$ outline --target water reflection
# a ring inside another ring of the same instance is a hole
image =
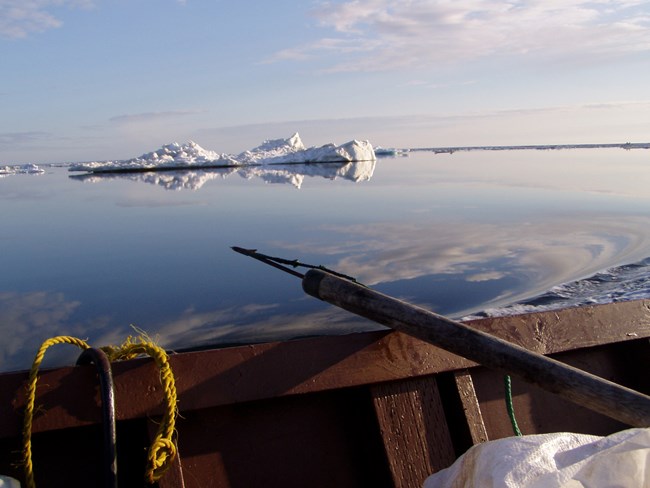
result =
[[[29,349],[34,355],[44,338],[61,334],[60,330],[66,330],[69,335],[79,334],[83,336],[88,334],[87,328],[79,323],[70,323],[71,318],[80,305],[79,301],[66,299],[63,293],[39,291],[26,293],[8,292],[0,292],[0,333],[3,339],[0,348],[0,365],[2,370],[23,369],[28,367],[29,362],[25,355]],[[60,363],[65,351],[56,351],[49,355],[48,362]],[[106,322],[98,319],[96,325],[100,328],[105,326]],[[79,351],[73,351],[77,356]]]
[[[51,167],[43,177],[0,178],[0,195],[4,212],[0,212],[0,252],[4,258],[0,281],[0,371],[28,368],[38,345],[52,335],[67,334],[89,339],[93,345],[119,344],[139,326],[167,348],[178,349],[215,344],[278,340],[299,336],[350,332],[376,326],[304,295],[298,281],[229,250],[234,244],[270,254],[337,269],[385,292],[455,318],[539,294],[560,283],[580,279],[614,265],[637,262],[650,255],[650,207],[647,156],[641,152],[583,152],[436,155],[420,153],[408,157],[369,163],[303,164],[135,174],[70,176],[65,168]],[[73,363],[79,351],[61,345],[46,356],[73,355],[56,363]],[[95,181],[111,180],[112,184],[79,185],[76,180]],[[202,189],[194,192],[162,191],[166,189]]]
[[[376,161],[361,161],[346,163],[322,163],[271,165],[259,166],[253,165],[229,168],[207,169],[199,170],[163,171],[140,173],[92,173],[68,176],[72,179],[90,183],[98,183],[104,181],[122,179],[147,183],[161,186],[168,190],[197,190],[204,186],[206,182],[217,179],[225,179],[234,174],[248,180],[258,178],[267,183],[282,184],[289,184],[300,190],[306,177],[319,177],[332,180],[341,179],[357,182],[367,181],[371,179],[375,169]]]
[[[220,168],[218,169],[192,170],[186,171],[166,171],[142,173],[91,173],[76,175],[70,175],[69,178],[88,183],[98,183],[113,180],[127,180],[146,183],[161,186],[168,190],[181,190],[186,189],[193,190],[197,190],[204,186],[206,182],[216,179],[225,179],[236,170],[229,168]]]
[[[354,317],[340,309],[329,307],[306,313],[293,312],[278,304],[254,304],[243,307],[232,308],[203,313],[188,312],[160,326],[160,337],[162,342],[172,349],[207,346],[217,344],[240,344],[252,341],[259,342],[278,340],[282,338],[291,338],[332,334],[345,334],[378,328],[376,324]]]
[[[376,324],[352,317],[340,309],[329,307],[304,314],[277,303],[250,303],[242,306],[234,306],[206,311],[199,311],[189,308],[177,316],[148,327],[144,331],[163,347],[170,350],[197,348],[218,344],[238,344],[310,336],[316,334],[343,334],[378,328]],[[139,334],[141,330],[138,324],[110,325],[110,317],[97,316],[75,321],[74,315],[81,303],[73,300],[67,300],[63,294],[42,291],[26,293],[0,293],[0,333],[4,338],[0,348],[0,367],[2,371],[26,369],[41,344],[46,338],[62,335],[70,335],[85,339],[93,346],[120,345],[128,336]],[[63,345],[49,349],[43,363],[45,367],[74,363],[80,352],[75,346]]]
[[[468,313],[477,307],[498,306],[540,293],[557,284],[584,278],[606,267],[638,261],[650,255],[650,217],[583,214],[569,216],[554,216],[548,219],[507,225],[497,223],[468,221],[442,222],[422,219],[418,222],[385,222],[327,226],[323,231],[329,234],[338,233],[340,245],[335,244],[336,237],[327,241],[317,238],[308,242],[283,244],[290,256],[314,253],[333,256],[327,266],[353,276],[362,282],[409,298],[409,288],[418,302],[453,315]],[[441,302],[440,295],[446,296],[445,290],[435,286],[435,282],[450,284],[453,279],[463,281],[466,290],[453,298],[453,303]],[[491,282],[489,296],[472,296],[472,287]],[[411,288],[409,281],[418,283]]]
[[[585,219],[566,218],[508,226],[485,223],[456,222],[454,226],[436,225],[432,222],[409,223],[401,222],[327,226],[310,229],[314,239],[298,242],[276,242],[274,252],[286,257],[320,256],[315,262],[351,275],[379,290],[452,317],[460,317],[490,307],[495,307],[543,292],[554,285],[589,275],[616,262],[630,262],[650,254],[650,217],[584,216]],[[135,326],[142,328],[166,348],[175,350],[219,344],[256,342],[326,334],[342,334],[375,329],[377,325],[303,295],[298,280],[286,281],[290,292],[273,295],[279,291],[275,281],[281,273],[232,254],[242,274],[249,273],[248,268],[259,275],[248,275],[239,289],[231,273],[223,283],[216,283],[210,309],[196,299],[197,290],[188,289],[189,297],[177,289],[159,299],[175,305],[167,313]],[[0,292],[0,333],[4,339],[0,347],[0,368],[5,371],[27,368],[40,343],[46,338],[62,334],[87,338],[94,345],[119,344],[134,331],[128,322],[106,311],[97,310],[80,299],[69,299],[63,293],[40,291],[28,293]],[[74,347],[60,346],[48,352],[46,365],[72,364],[79,353]],[[233,293],[241,298],[233,303]],[[141,297],[139,307],[147,307]]]

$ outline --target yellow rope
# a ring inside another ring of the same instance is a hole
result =
[[[101,348],[111,361],[131,359],[141,355],[148,355],[154,360],[160,372],[160,380],[163,387],[165,406],[164,414],[155,437],[149,449],[147,457],[148,462],[145,474],[146,479],[150,483],[157,482],[171,466],[177,451],[173,438],[177,413],[177,396],[174,377],[168,361],[167,353],[147,337],[143,335],[137,338],[128,337],[120,347],[107,346]],[[42,344],[34,360],[30,373],[27,386],[27,394],[23,432],[23,459],[27,488],[35,488],[31,448],[31,435],[35,398],[35,394],[38,371],[46,350],[53,345],[61,343],[69,343],[84,349],[91,347],[83,340],[67,336],[58,336],[47,340]]]
[[[40,347],[34,359],[26,387],[26,402],[23,429],[23,459],[25,475],[25,480],[28,488],[34,488],[35,484],[33,470],[31,444],[31,436],[35,399],[38,371],[43,360],[46,351],[50,346],[58,344],[66,343],[75,345],[83,349],[88,349],[90,346],[83,340],[68,336],[56,336],[45,341]]]
[[[108,347],[102,348],[111,360],[119,360],[130,359],[143,354],[150,356],[155,362],[160,372],[160,379],[163,389],[165,400],[165,408],[163,417],[155,437],[148,451],[148,465],[145,475],[150,484],[158,481],[171,466],[176,454],[176,447],[173,441],[173,437],[177,412],[177,396],[174,378],[168,359],[167,353],[160,347],[151,341],[141,337],[134,339],[130,337],[118,349]]]

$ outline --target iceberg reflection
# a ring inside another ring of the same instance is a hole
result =
[[[375,170],[376,160],[341,163],[310,163],[280,164],[257,166],[252,165],[229,168],[178,170],[145,172],[141,173],[91,173],[76,175],[70,175],[69,178],[88,183],[97,183],[110,180],[128,180],[161,186],[168,190],[198,190],[209,181],[217,179],[225,179],[234,173],[247,180],[258,178],[267,183],[282,184],[289,184],[300,190],[306,177],[319,177],[331,180],[341,179],[351,181],[356,183],[370,180]]]

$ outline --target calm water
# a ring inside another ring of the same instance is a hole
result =
[[[50,167],[44,175],[16,175],[0,179],[0,250],[3,262],[0,277],[0,371],[28,368],[40,341],[63,333],[89,339],[93,345],[119,344],[138,327],[172,350],[216,344],[260,341],[319,334],[348,333],[377,326],[304,295],[299,280],[229,250],[232,245],[258,249],[267,254],[328,266],[381,290],[456,318],[542,294],[555,285],[581,279],[609,267],[638,262],[650,256],[650,150],[598,149],[594,150],[474,152],[435,155],[430,152],[412,152],[409,157],[381,159],[374,165],[286,166],[263,174],[256,170],[131,175],[127,177],[73,178],[66,168]],[[73,362],[79,352],[60,345],[58,351],[48,352],[50,365]]]

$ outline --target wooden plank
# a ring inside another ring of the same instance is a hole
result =
[[[471,375],[467,369],[453,373],[456,386],[460,399],[471,440],[474,445],[485,442],[489,440]]]
[[[304,291],[315,297],[396,330],[410,335],[507,374],[512,374],[571,401],[635,427],[650,427],[650,397],[612,382],[551,359],[510,342],[387,295],[378,292],[352,281],[312,268],[306,274],[302,282]]]
[[[217,487],[222,488],[271,487],[349,488],[390,486],[391,479],[369,392],[366,388],[353,388],[338,391],[308,395],[298,395],[236,405],[216,407],[187,413],[177,422],[179,446],[181,450],[185,484],[187,488]]]
[[[628,428],[627,425],[571,403],[523,381],[513,378],[512,389],[515,416],[523,434],[531,434],[568,431],[596,435],[606,435]],[[603,377],[612,379],[645,393],[650,393],[650,385],[638,381],[648,376],[639,373],[646,368],[650,357],[650,345],[645,341],[637,341],[632,343],[622,343],[594,348],[563,352],[557,355],[557,359]],[[503,375],[485,368],[474,368],[472,372],[473,381],[480,404],[485,425],[490,439],[495,439],[512,436],[513,432],[506,408]]]
[[[380,331],[343,336],[325,337],[280,343],[271,343],[171,355],[170,360],[177,382],[180,409],[186,411],[267,398],[369,384],[472,367],[475,363],[404,334]],[[629,302],[467,322],[472,326],[545,354],[570,349],[650,337],[650,300]],[[43,406],[34,421],[34,432],[100,423],[99,399],[92,367],[69,367],[42,372],[37,389],[37,403]],[[113,364],[118,420],[138,418],[161,413],[158,409],[161,399],[157,372],[150,360],[132,360]],[[26,372],[0,374],[0,437],[18,436],[21,430]]]
[[[526,314],[514,316],[482,319],[472,324],[481,330],[505,339],[540,354],[550,354],[580,348],[592,347],[598,345],[650,337],[650,299],[601,305],[578,307],[532,314]]]
[[[389,464],[396,488],[406,488],[421,486],[427,476],[451,465],[456,458],[435,377],[424,377],[396,382],[374,385],[371,390]]]

